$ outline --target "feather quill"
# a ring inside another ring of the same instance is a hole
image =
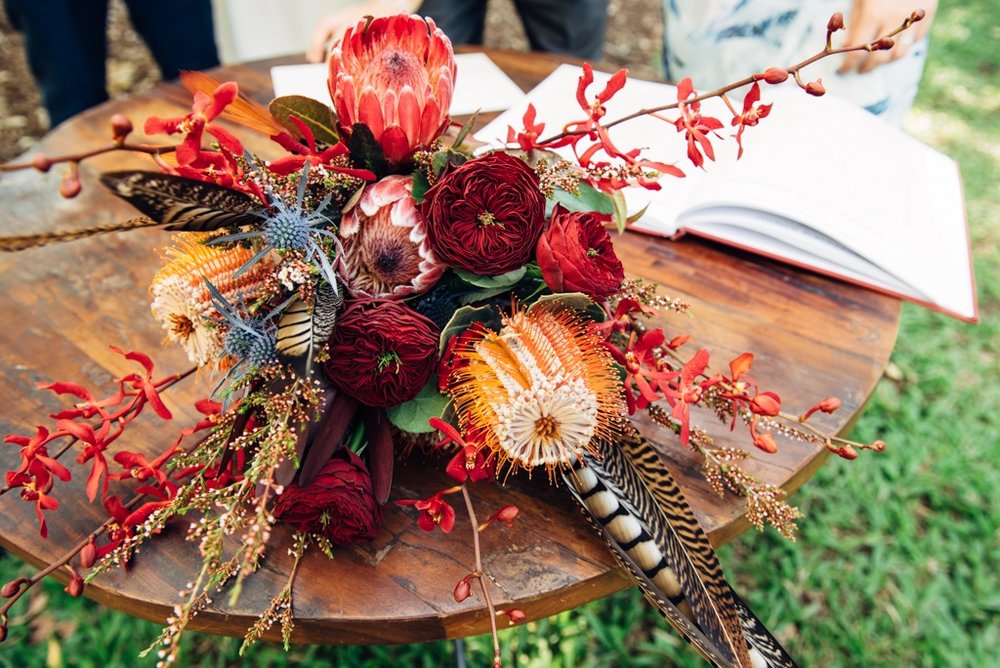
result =
[[[0,252],[17,252],[54,243],[73,241],[101,234],[124,231],[160,225],[160,223],[147,217],[140,217],[123,222],[100,225],[77,229],[16,236],[0,237]]]

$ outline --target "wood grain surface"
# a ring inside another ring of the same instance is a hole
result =
[[[829,394],[841,397],[843,409],[818,421],[832,430],[843,430],[860,411],[888,361],[897,328],[900,304],[893,299],[751,256],[696,241],[674,242],[628,233],[614,241],[629,273],[661,282],[663,293],[690,301],[693,315],[665,318],[668,336],[690,332],[694,346],[708,345],[719,370],[741,351],[755,352],[754,374],[764,388],[777,391],[794,414]],[[163,333],[150,314],[146,288],[160,262],[156,250],[168,244],[168,235],[158,229],[115,234],[0,257],[2,297],[0,337],[0,433],[28,433],[60,406],[52,394],[35,389],[36,382],[81,379],[100,395],[109,381],[129,368],[108,344],[151,352],[164,374],[190,367],[179,346],[162,346]],[[364,644],[424,641],[486,632],[489,623],[477,596],[457,604],[452,598],[453,585],[472,569],[471,527],[462,512],[451,535],[420,531],[411,510],[389,503],[382,532],[373,544],[340,550],[332,561],[315,552],[304,561],[295,591],[295,642]],[[602,543],[561,490],[550,486],[544,475],[518,476],[504,484],[476,486],[473,500],[482,518],[503,504],[516,504],[522,512],[512,528],[496,526],[483,535],[484,565],[497,582],[497,607],[521,607],[530,620],[548,616],[614,592],[628,584]],[[0,178],[0,232],[8,235],[125,220],[134,213],[97,184],[97,173],[114,168],[151,167],[145,158],[112,155],[84,163],[84,193],[73,202],[58,199],[58,169],[47,175],[20,172]],[[178,521],[141,551],[129,570],[99,577],[84,593],[105,605],[162,622],[201,563],[194,545],[184,542],[185,521]],[[50,538],[40,539],[33,508],[13,493],[0,497],[0,545],[36,565],[48,564],[102,521],[103,509],[88,504],[82,487],[87,475],[72,451],[63,457],[75,480],[56,492],[63,507],[49,515]],[[175,116],[190,110],[190,96],[176,85],[163,85],[149,93],[91,110],[57,128],[37,149],[53,155],[102,144],[110,137],[107,120],[115,111],[127,113],[139,129],[147,115]],[[655,443],[715,543],[729,541],[746,527],[741,499],[715,497],[698,472],[699,460],[670,434],[640,418],[641,431]],[[216,603],[195,618],[192,628],[241,637],[285,581],[291,564],[285,548],[291,534],[279,528],[262,569],[250,579],[237,606]],[[164,395],[175,416],[173,425],[145,424],[127,437],[124,448],[152,451],[197,417],[191,404],[211,391],[213,381],[205,376],[191,378]],[[748,468],[765,480],[792,489],[804,482],[825,458],[816,448],[782,440],[776,456],[756,455]],[[400,461],[392,498],[423,498],[448,485],[441,461]],[[554,69],[557,57],[491,51],[490,56],[526,89]],[[229,67],[214,74],[238,81],[243,91],[266,103],[270,95],[269,66],[284,60]],[[745,444],[708,416],[700,420],[720,443]],[[18,447],[1,445],[1,470],[16,467]],[[270,151],[267,140],[247,142],[251,150]]]

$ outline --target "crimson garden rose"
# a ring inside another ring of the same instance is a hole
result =
[[[596,216],[589,212],[570,212],[558,205],[553,212],[548,230],[539,240],[537,246],[537,260],[547,285],[555,292],[581,292],[597,300],[603,300],[616,292],[624,278],[623,265],[615,254],[610,235]]]
[[[384,408],[397,405],[414,398],[428,381],[436,367],[439,330],[433,322],[398,301],[370,299],[352,301],[338,317],[335,329],[329,341],[329,359],[324,364],[324,370],[328,378],[343,391],[368,406]]]
[[[481,275],[499,275],[516,269],[530,260],[544,225],[545,198],[539,188],[539,180],[534,171],[520,159],[503,152],[494,152],[467,162],[447,174],[426,193],[422,208],[426,223],[427,237],[438,259],[446,265],[463,269]]]
[[[364,462],[346,447],[334,452],[330,461],[324,466],[313,480],[304,486],[294,485],[287,487],[277,499],[274,509],[275,516],[279,521],[296,526],[298,530],[319,534],[340,545],[347,545],[371,541],[375,538],[382,524],[382,507],[376,502],[372,489],[372,482]]]

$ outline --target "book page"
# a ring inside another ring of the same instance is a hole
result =
[[[795,89],[767,90],[775,104],[770,117],[744,134],[745,154],[739,161],[721,160],[711,167],[703,186],[687,198],[688,211],[731,205],[773,213],[802,223],[830,237],[913,288],[906,294],[972,318],[975,308],[963,201],[955,162],[847,102],[830,96],[814,100]]]
[[[626,191],[630,212],[650,204],[636,229],[670,237],[690,221],[710,219],[712,207],[738,208],[747,213],[743,225],[753,228],[757,209],[813,228],[854,253],[856,273],[834,272],[823,266],[817,268],[932,303],[970,319],[976,310],[961,189],[956,163],[853,105],[830,96],[813,99],[793,84],[762,87],[764,102],[774,102],[770,116],[743,133],[744,156],[737,160],[730,113],[719,99],[703,102],[703,113],[715,116],[727,124],[714,144],[717,160],[698,170],[686,160],[686,144],[673,125],[647,116],[610,129],[611,136],[621,149],[646,148],[643,156],[662,161],[676,160],[686,178],[663,177],[660,192],[631,188]],[[507,126],[521,127],[521,116],[529,101],[538,109],[537,121],[548,123],[543,136],[557,133],[564,123],[584,116],[574,97],[580,68],[562,65],[522,101],[476,135],[484,141],[499,145],[506,136]],[[608,104],[607,120],[677,100],[675,87],[664,84],[631,80]],[[591,96],[600,90],[609,75],[596,73]],[[806,257],[791,257],[798,264],[809,264]],[[879,269],[860,267],[863,258]],[[887,275],[893,280],[879,281],[872,277]],[[737,228],[730,226],[728,234],[738,234]],[[747,247],[747,240],[732,240]],[[780,246],[791,249],[786,239]]]

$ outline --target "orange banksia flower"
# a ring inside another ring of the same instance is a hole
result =
[[[485,446],[496,453],[500,464],[529,469],[543,464],[552,474],[557,467],[568,464],[595,439],[613,438],[625,410],[621,385],[612,360],[599,338],[588,330],[588,322],[570,310],[536,307],[507,317],[499,333],[487,330],[480,336],[464,344],[455,354],[466,363],[454,372],[450,389],[463,430],[478,430],[483,434]]]
[[[334,46],[330,56],[328,86],[345,140],[349,138],[354,124],[362,123],[368,126],[389,160],[399,163],[409,157],[415,150],[429,147],[445,130],[449,121],[448,113],[453,92],[456,69],[450,41],[432,20],[412,16],[399,15],[362,21],[346,31],[342,40]]]
[[[254,256],[254,250],[242,247],[224,248],[200,243],[207,235],[191,233],[177,234],[178,243],[164,252],[167,262],[155,275],[150,287],[152,313],[167,332],[167,339],[181,344],[191,361],[202,367],[218,357],[222,351],[221,333],[210,320],[213,315],[217,315],[207,283],[211,283],[229,303],[238,303],[244,298],[258,294],[264,281],[275,270],[272,262],[266,257],[238,276],[233,275]]]

